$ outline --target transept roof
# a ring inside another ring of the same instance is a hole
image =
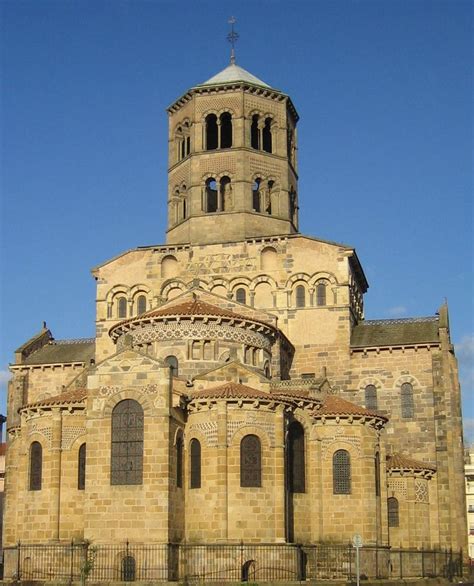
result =
[[[435,471],[436,467],[430,464],[413,459],[406,456],[398,453],[387,455],[387,468],[393,470],[430,470]]]
[[[351,347],[364,347],[406,345],[407,344],[439,343],[439,338],[438,334],[439,322],[438,317],[431,317],[393,319],[381,320],[366,320],[356,325],[353,329],[351,337]]]

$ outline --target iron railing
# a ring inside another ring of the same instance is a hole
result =
[[[139,544],[126,542],[122,544],[96,544],[83,543],[57,544],[19,544],[4,550],[6,570],[5,578],[26,581],[52,581],[73,582],[81,580],[93,582],[123,582],[138,581],[161,582],[172,581],[205,582],[265,582],[317,580],[355,580],[355,550],[352,545],[320,544],[307,545],[299,544],[249,544],[245,543],[225,544]],[[462,576],[462,553],[445,550],[396,549],[387,547],[365,546],[360,549],[360,575],[362,579],[384,578],[443,577],[450,579]]]

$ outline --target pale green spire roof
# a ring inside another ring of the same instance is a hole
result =
[[[197,87],[225,84],[236,82],[245,82],[271,89],[271,87],[267,84],[238,65],[231,63],[230,65],[206,81],[198,85]]]

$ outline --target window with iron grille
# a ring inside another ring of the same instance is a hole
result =
[[[399,527],[399,505],[398,500],[394,497],[390,497],[387,502],[388,514],[388,527]]]
[[[241,440],[240,449],[240,487],[261,487],[261,446],[260,439],[255,435],[247,435]]]
[[[84,442],[80,447],[78,453],[78,490],[85,490],[86,461],[86,445]]]
[[[30,461],[29,490],[34,491],[41,490],[42,486],[42,445],[36,441],[31,444],[30,449]]]
[[[375,456],[375,464],[374,468],[375,476],[375,492],[376,496],[380,496],[380,486],[381,488],[380,481],[380,456],[378,452],[377,452]]]
[[[119,297],[117,303],[117,317],[119,318],[123,318],[127,317],[127,299],[124,297]]]
[[[401,417],[404,419],[409,419],[413,418],[414,414],[413,388],[410,383],[403,383],[401,387]]]
[[[142,484],[143,472],[143,452],[144,420],[143,409],[139,403],[129,398],[118,403],[113,410],[112,415],[111,469],[111,485],[137,485]]]
[[[337,450],[333,456],[333,494],[351,494],[351,469],[350,454],[345,450]]]
[[[296,307],[305,307],[306,301],[305,296],[306,298],[306,294],[305,287],[302,285],[298,285],[295,290],[296,296]]]
[[[190,488],[201,488],[201,447],[200,442],[196,439],[192,439],[190,445],[190,458],[191,462],[190,471]]]
[[[176,483],[177,487],[182,487],[182,480],[183,474],[182,476],[183,460],[183,441],[181,435],[176,440]]]
[[[305,445],[304,430],[301,424],[297,422],[294,422],[290,424],[288,431],[288,455],[289,491],[295,493],[305,493]]]
[[[137,299],[137,316],[146,312],[147,300],[145,295],[139,295]]]
[[[377,390],[374,384],[370,384],[365,387],[365,407],[370,410],[377,410]]]

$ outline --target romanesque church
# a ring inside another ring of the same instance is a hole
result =
[[[369,285],[354,247],[299,233],[299,217],[297,111],[290,97],[232,62],[223,71],[184,93],[169,108],[168,226],[164,245],[137,246],[91,270],[97,284],[95,339],[57,340],[46,326],[15,352],[8,398],[8,436],[4,546],[87,541],[95,544],[134,543],[299,543],[346,542],[358,533],[367,545],[461,549],[466,541],[460,399],[457,365],[450,337],[447,305],[434,316],[399,319],[364,320],[364,297]]]

